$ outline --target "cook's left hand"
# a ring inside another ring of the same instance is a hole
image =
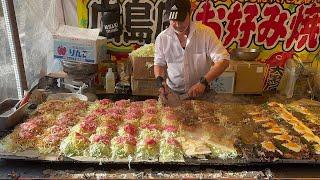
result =
[[[194,85],[189,89],[188,94],[190,97],[198,97],[204,93],[206,88],[206,86],[200,83],[198,83]]]

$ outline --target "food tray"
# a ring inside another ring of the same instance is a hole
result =
[[[0,103],[0,130],[5,130],[9,129],[14,126],[21,122],[25,114],[24,112],[25,110],[26,104],[20,106],[16,111],[15,106],[18,102],[19,104],[19,99],[15,99],[9,98]]]

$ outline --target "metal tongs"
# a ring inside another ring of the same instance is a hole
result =
[[[88,85],[85,83],[84,82],[81,86],[77,86],[70,84],[62,82],[59,82],[62,84],[66,86],[70,87],[74,89],[72,92],[78,94],[83,94],[83,91],[88,88]]]
[[[27,103],[28,103],[29,100],[33,91],[36,89],[37,89],[39,82],[41,78],[36,78],[34,82],[31,85],[31,86],[30,90],[26,92],[25,96],[13,107],[15,110]]]

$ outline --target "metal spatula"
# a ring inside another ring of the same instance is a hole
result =
[[[180,95],[179,95],[175,93],[169,93],[167,97],[167,105],[171,107],[176,107],[181,105],[184,99],[185,100],[189,98],[189,96],[187,93]]]

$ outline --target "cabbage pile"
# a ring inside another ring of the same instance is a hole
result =
[[[137,49],[132,51],[130,54],[131,57],[154,57],[155,50],[155,46],[154,43],[150,43],[152,44],[146,44]]]

